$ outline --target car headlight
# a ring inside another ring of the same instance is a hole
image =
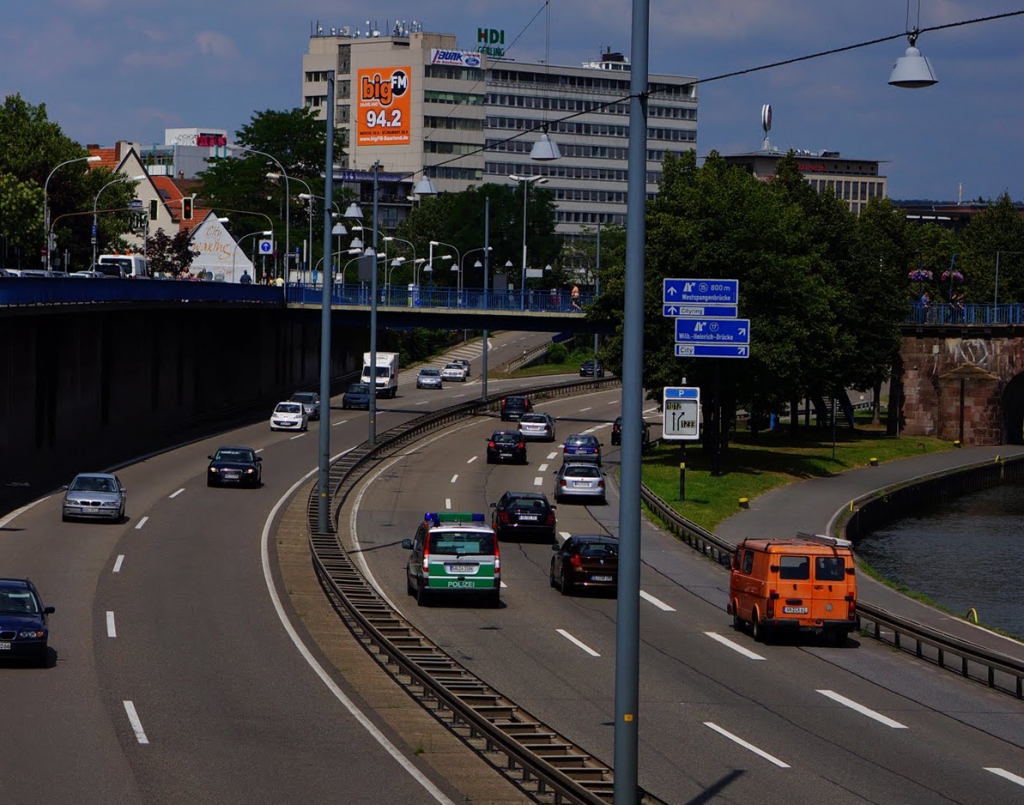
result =
[[[246,474],[251,474],[255,472],[254,468],[247,468],[245,471]]]
[[[41,638],[45,636],[45,631],[39,630],[27,630],[19,632],[19,638],[26,639],[32,639]]]
[[[212,467],[212,466],[208,468],[210,473],[213,473],[215,474],[220,470],[216,467]]]

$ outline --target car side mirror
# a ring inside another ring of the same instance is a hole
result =
[[[213,460],[214,456],[212,455],[208,455],[207,458],[211,460]]]
[[[257,463],[261,463],[262,461],[262,457],[258,456],[254,459]]]
[[[495,502],[493,502],[489,504],[490,506],[490,508],[495,508],[497,507],[497,503]]]
[[[560,548],[561,547],[557,544],[553,544],[551,547],[551,550],[554,551],[558,551]]]
[[[126,487],[121,487],[121,490],[120,490],[122,494],[127,494],[128,490],[128,488]]]
[[[68,491],[69,487],[69,485],[63,485],[60,487],[60,491]]]
[[[401,544],[402,549],[412,550],[412,540],[408,539],[404,539]]]
[[[847,567],[845,571],[847,575],[851,575],[851,576],[855,574],[855,568],[853,567]]]
[[[44,608],[43,613],[48,615],[50,614],[54,614],[55,612],[55,607],[53,606],[47,606],[45,607]]]

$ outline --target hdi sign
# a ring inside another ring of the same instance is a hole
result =
[[[497,29],[478,28],[477,37],[478,52],[493,57],[500,57],[505,55],[505,31]]]

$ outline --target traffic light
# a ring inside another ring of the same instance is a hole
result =
[[[192,220],[193,216],[193,199],[190,197],[183,197],[181,201],[182,220]]]
[[[149,219],[154,222],[157,218],[158,212],[158,201],[155,199],[151,199],[149,202]]]

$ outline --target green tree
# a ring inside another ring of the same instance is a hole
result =
[[[999,252],[999,277],[998,300],[1001,304],[1024,300],[1024,221],[1007,193],[1003,193],[994,203],[990,202],[985,211],[973,218],[960,234],[956,265],[964,276],[963,294],[968,302],[991,304],[996,298],[995,277],[996,253]],[[948,293],[949,282],[944,282],[945,289]]]

